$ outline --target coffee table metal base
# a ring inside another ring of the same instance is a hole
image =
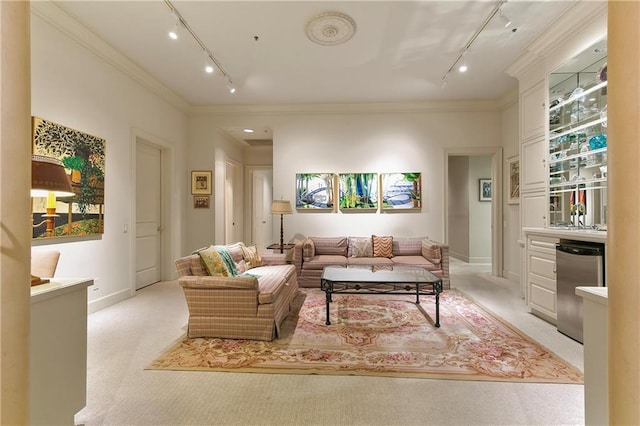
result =
[[[336,282],[322,278],[321,281],[321,289],[326,293],[326,325],[331,325],[330,318],[330,303],[332,303],[332,294],[370,294],[374,295],[395,294],[416,294],[416,304],[420,305],[420,295],[435,295],[435,327],[440,327],[439,318],[439,296],[442,291],[442,281],[426,283],[387,284],[375,283],[368,283]]]

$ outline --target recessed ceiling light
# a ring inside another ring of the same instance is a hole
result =
[[[246,133],[254,133],[254,130],[249,128],[246,128],[242,130]]]

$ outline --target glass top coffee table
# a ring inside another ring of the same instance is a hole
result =
[[[435,295],[435,327],[440,327],[439,318],[439,296],[442,291],[442,279],[423,268],[403,266],[379,265],[381,266],[350,266],[346,267],[336,266],[329,266],[324,268],[321,278],[321,288],[326,294],[326,324],[330,326],[330,306],[333,294],[416,294],[416,304],[420,304],[419,296],[424,295]]]

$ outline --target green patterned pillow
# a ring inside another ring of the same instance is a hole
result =
[[[222,276],[227,277],[230,275],[228,270],[223,259],[214,247],[215,246],[211,246],[207,248],[200,250],[198,253],[203,261],[208,271],[210,276]]]

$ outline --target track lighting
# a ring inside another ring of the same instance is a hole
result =
[[[448,82],[447,77],[448,77],[448,73],[444,75],[442,79],[442,87],[443,89],[447,86]]]
[[[465,55],[481,33],[487,26],[492,19],[497,15],[503,16],[501,8],[509,0],[499,0],[497,3],[489,14],[464,46],[452,64],[442,77],[443,83],[443,87],[446,85],[448,76],[457,65],[459,72],[463,73],[467,71],[468,69],[465,58]]]
[[[179,18],[176,22],[175,26],[170,30],[168,34],[171,39],[176,40],[178,39],[178,35],[180,24]]]
[[[214,72],[214,67],[208,54],[207,53],[207,58],[205,64],[205,71],[210,74]]]
[[[466,60],[465,58],[466,54],[466,50],[464,51],[463,51],[461,59],[462,62],[458,69],[460,71],[458,72],[465,73],[468,69],[468,68],[466,64]]]
[[[187,32],[198,45],[206,57],[205,70],[208,73],[214,73],[216,69],[218,70],[227,81],[227,86],[230,92],[231,93],[235,93],[236,89],[232,82],[231,78],[222,65],[216,58],[188,24],[188,23],[176,8],[170,0],[164,0],[165,5],[176,19],[176,26],[169,32],[169,36],[174,40],[178,38],[178,32],[181,26]]]
[[[500,12],[500,21],[504,24],[504,28],[508,28],[512,23],[512,21],[506,16],[501,7]]]

